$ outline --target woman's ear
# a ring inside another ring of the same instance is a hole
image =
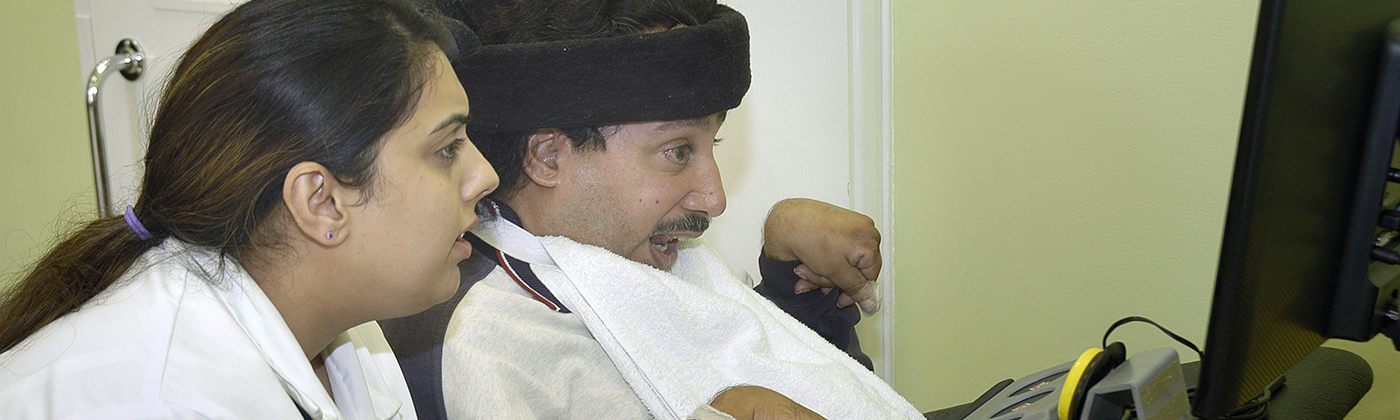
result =
[[[527,148],[524,160],[524,171],[533,183],[542,187],[551,188],[560,184],[560,159],[572,146],[570,139],[558,129],[541,129],[529,135]]]
[[[326,167],[314,162],[301,162],[293,167],[285,178],[283,186],[283,200],[299,230],[313,241],[327,247],[339,245],[349,235],[347,205],[357,191],[340,184]]]

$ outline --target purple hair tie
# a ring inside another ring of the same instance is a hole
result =
[[[132,206],[127,206],[126,209],[124,218],[129,228],[142,240],[147,240],[151,238],[151,235],[147,229],[143,226],[135,214]]]

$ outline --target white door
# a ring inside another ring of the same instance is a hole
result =
[[[141,174],[140,161],[144,156],[147,142],[147,130],[155,112],[159,93],[170,71],[189,44],[211,23],[242,0],[74,0],[84,85],[97,62],[114,55],[119,41],[128,38],[138,41],[145,57],[143,74],[136,81],[129,81],[112,70],[99,91],[100,120],[103,124],[111,208],[118,212],[126,206],[135,203]]]

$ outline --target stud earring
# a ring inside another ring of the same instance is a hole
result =
[[[334,233],[332,232],[328,232],[326,235],[326,239],[331,239],[334,237]]]

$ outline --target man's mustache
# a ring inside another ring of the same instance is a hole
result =
[[[693,232],[702,233],[708,229],[711,221],[709,217],[704,216],[697,214],[690,214],[680,218],[659,223],[656,229],[656,233],[671,232]]]

